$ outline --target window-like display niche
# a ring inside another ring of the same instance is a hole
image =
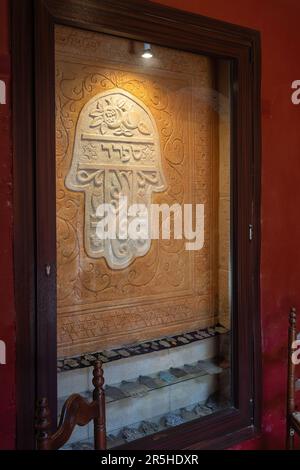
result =
[[[118,37],[58,26],[55,31],[56,101],[57,322],[58,378],[58,412],[67,396],[76,392],[91,397],[91,366],[97,358],[104,363],[107,445],[112,448],[179,425],[206,417],[231,406],[231,247],[230,130],[231,89],[229,62],[167,48],[151,45],[151,60],[142,57],[144,44]],[[122,195],[133,204],[143,204],[148,208],[153,204],[183,207],[187,204],[204,206],[204,243],[199,249],[187,250],[185,238],[136,240],[130,239],[101,239],[97,236],[98,208],[102,203],[116,204]],[[77,429],[67,447],[74,449],[92,448],[93,435],[91,427]]]

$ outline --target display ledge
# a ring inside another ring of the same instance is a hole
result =
[[[170,349],[182,346],[206,339],[218,335],[230,333],[228,329],[219,323],[205,329],[200,329],[178,335],[164,337],[159,339],[151,340],[136,344],[114,349],[96,352],[65,358],[58,359],[57,364],[57,372],[60,373],[73,370],[91,367],[96,360],[100,360],[104,363],[106,363],[122,359],[147,354],[158,351]]]
[[[228,361],[219,362],[216,358],[205,360],[200,360],[196,362],[179,367],[170,367],[169,369],[160,371],[156,373],[138,377],[134,380],[124,380],[120,383],[116,384],[112,384],[105,386],[105,400],[107,404],[117,402],[130,398],[141,398],[154,391],[179,384],[185,382],[208,376],[219,374],[230,367]],[[92,400],[92,391],[88,390],[80,393],[85,399]],[[58,410],[60,415],[64,403],[67,397],[61,397],[58,401]]]
[[[212,414],[227,408],[231,405],[228,403],[223,402],[221,406],[217,400],[215,394],[212,394],[205,403],[201,402],[193,404],[185,408],[178,409],[163,415],[160,415],[152,418],[151,420],[143,421],[121,428],[112,433],[108,434],[107,439],[107,449],[111,449],[142,438],[168,429]],[[94,450],[93,438],[81,440],[65,446],[62,450]]]

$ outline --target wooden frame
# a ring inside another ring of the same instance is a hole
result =
[[[234,223],[232,240],[233,252],[234,293],[233,308],[234,407],[194,422],[128,444],[125,448],[186,449],[223,448],[250,437],[259,430],[261,385],[259,302],[260,210],[260,36],[258,32],[140,0],[123,1],[116,0],[30,0],[23,2],[12,0],[13,92],[15,222],[14,240],[17,323],[17,363],[18,449],[34,448],[34,405],[37,397],[48,396],[52,413],[56,413],[56,290],[55,274],[56,256],[55,229],[55,155],[54,90],[54,24],[62,24],[97,31],[231,60],[233,79],[233,134],[232,212]],[[252,225],[253,238],[249,241],[249,225]]]

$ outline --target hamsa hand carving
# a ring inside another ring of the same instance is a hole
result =
[[[143,256],[149,251],[151,244],[151,238],[134,239],[129,236],[125,239],[121,238],[101,239],[97,234],[97,225],[99,221],[98,209],[101,204],[111,204],[117,208],[121,198],[126,198],[128,205],[141,204],[150,209],[152,192],[162,192],[166,187],[165,180],[162,169],[159,136],[155,122],[147,106],[129,92],[116,88],[96,95],[87,102],[81,111],[77,122],[71,166],[64,185],[71,191],[81,192],[85,193],[84,228],[84,244],[87,255],[92,258],[104,257],[109,267],[113,269],[121,269],[127,267],[136,257]]]

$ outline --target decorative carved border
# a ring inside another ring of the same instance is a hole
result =
[[[57,372],[60,373],[72,370],[80,369],[92,366],[95,361],[99,360],[104,363],[110,362],[130,357],[139,356],[152,353],[153,352],[172,349],[183,346],[209,338],[228,333],[228,329],[219,323],[210,327],[189,332],[184,334],[159,338],[154,341],[145,342],[106,351],[97,351],[87,354],[58,359],[57,364]]]

